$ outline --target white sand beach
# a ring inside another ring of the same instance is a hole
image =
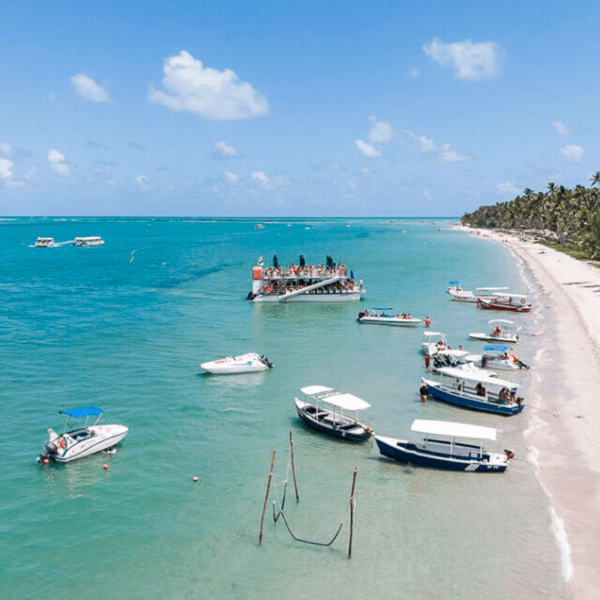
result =
[[[529,410],[526,441],[530,450],[529,457],[539,480],[549,497],[557,541],[563,555],[563,576],[575,599],[600,599],[600,461],[600,401],[597,396],[600,385],[600,269],[539,244],[522,241],[515,236],[501,235],[485,230],[471,230],[475,235],[506,243],[526,263],[534,280],[542,288],[542,317],[548,321],[545,334],[554,338],[541,344],[545,349],[536,355],[528,397],[528,404],[541,410]]]

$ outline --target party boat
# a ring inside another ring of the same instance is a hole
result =
[[[73,246],[82,247],[90,247],[103,245],[105,242],[98,236],[90,236],[86,237],[76,237]]]
[[[98,452],[109,449],[119,443],[127,434],[129,429],[125,426],[113,424],[109,425],[97,425],[104,412],[100,409],[92,406],[83,408],[58,411],[65,419],[64,432],[59,435],[52,428],[48,429],[49,439],[37,459],[38,463],[46,463],[51,460],[60,463],[67,463]],[[92,425],[89,424],[90,417],[96,417]]]
[[[265,268],[263,258],[259,257],[257,265],[252,268],[252,289],[248,294],[247,299],[251,302],[325,302],[358,301],[364,292],[362,285],[362,279],[355,281],[353,272],[348,270],[347,266],[341,264],[335,265],[328,256],[328,265],[321,265],[291,264],[288,268],[276,266]]]
[[[381,454],[393,459],[422,466],[455,471],[482,472],[504,472],[514,455],[513,451],[508,449],[501,453],[490,452],[483,447],[483,440],[497,441],[497,430],[493,428],[462,423],[416,419],[412,424],[411,431],[423,434],[423,439],[417,442],[375,435],[375,439]],[[457,441],[457,437],[468,441]],[[480,443],[473,443],[476,439]]]

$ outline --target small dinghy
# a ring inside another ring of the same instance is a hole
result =
[[[112,448],[122,440],[128,433],[128,427],[121,425],[97,425],[104,413],[101,409],[94,407],[58,411],[65,419],[64,431],[60,436],[52,428],[48,429],[49,439],[37,459],[38,463],[46,463],[51,460],[62,464]],[[87,424],[91,417],[97,417],[92,425]],[[80,426],[73,428],[74,425]]]
[[[352,441],[363,441],[369,439],[372,433],[371,428],[358,421],[358,411],[364,410],[370,407],[368,403],[352,394],[340,392],[328,387],[317,385],[305,387],[300,390],[304,396],[305,400],[294,399],[298,415],[306,424],[318,431],[337,437]]]
[[[423,322],[423,319],[415,318],[409,313],[401,313],[395,315],[389,312],[393,308],[372,308],[370,309],[365,309],[359,312],[357,319],[359,323],[380,324],[384,325],[407,326],[415,326]]]
[[[490,331],[486,333],[470,333],[469,338],[474,340],[496,342],[508,344],[518,343],[520,327],[514,332],[510,329],[514,322],[506,319],[493,319],[487,322],[490,327]]]
[[[234,357],[229,356],[225,358],[201,364],[201,368],[212,374],[234,374],[256,372],[265,371],[273,367],[273,363],[268,360],[266,356],[262,356],[256,353],[247,353]]]
[[[456,471],[483,472],[504,472],[514,455],[513,451],[508,449],[501,453],[490,452],[483,447],[483,440],[497,441],[497,430],[493,428],[462,423],[416,419],[412,424],[411,431],[423,434],[423,438],[416,442],[380,436],[374,437],[382,455],[399,461],[416,464],[420,466]],[[458,438],[469,441],[457,441]],[[476,439],[480,443],[473,443]]]

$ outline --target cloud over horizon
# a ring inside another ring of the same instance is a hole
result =
[[[71,173],[70,172],[70,166],[66,163],[66,159],[64,154],[58,150],[54,149],[49,149],[47,159],[49,163],[51,168],[59,175],[63,177],[69,177]]]
[[[440,65],[453,69],[455,78],[472,81],[496,78],[500,73],[504,53],[495,42],[474,43],[469,39],[461,42],[445,43],[435,37],[432,42],[423,46],[423,52]]]
[[[150,86],[147,100],[165,106],[171,110],[189,112],[210,120],[239,120],[266,115],[270,110],[267,99],[259,93],[247,82],[240,82],[237,74],[228,68],[222,71],[203,66],[202,62],[183,49],[180,54],[165,59],[163,68],[164,76],[162,83],[166,91],[157,90]]]
[[[575,163],[581,162],[584,153],[584,149],[580,146],[573,144],[568,144],[559,151],[567,158],[567,161]]]

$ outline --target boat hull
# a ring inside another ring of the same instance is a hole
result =
[[[361,323],[372,324],[388,325],[395,326],[414,327],[422,323],[424,321],[420,319],[405,319],[393,317],[374,317],[367,316],[356,319]]]
[[[400,440],[379,436],[374,436],[381,454],[398,461],[415,464],[425,467],[455,471],[482,472],[505,472],[509,461],[501,455],[484,452],[482,456],[478,456],[478,448],[472,445],[462,444],[454,444],[455,449],[463,451],[465,456],[452,455],[448,453],[434,452],[421,449],[415,444],[406,440]]]
[[[266,357],[261,357],[256,353],[249,353],[235,357],[230,357],[200,364],[201,368],[210,373],[215,374],[238,374],[267,371],[272,365]]]
[[[525,313],[530,312],[533,307],[529,304],[513,304],[497,302],[488,302],[479,298],[477,305],[481,309],[512,312]]]
[[[372,434],[371,429],[359,422],[342,421],[336,426],[332,421],[334,415],[331,411],[321,408],[317,415],[315,406],[295,398],[294,400],[299,418],[310,427],[317,431],[331,436],[350,441],[362,442],[370,438]]]
[[[456,394],[443,389],[437,383],[422,379],[423,383],[427,386],[427,391],[429,395],[438,400],[464,408],[498,414],[506,416],[510,416],[518,414],[523,411],[524,405],[511,405],[493,402],[485,399],[480,400],[469,394]]]
[[[283,302],[287,303],[298,302],[334,302],[357,301],[361,300],[361,292],[341,293],[318,293],[309,292],[282,300],[283,294],[274,293],[268,294],[262,294],[260,293],[253,298],[248,300],[253,303],[266,302]]]
[[[509,344],[514,343],[518,343],[519,339],[518,336],[505,336],[505,337],[482,333],[469,333],[469,338],[474,340],[481,341],[487,341],[492,342]]]
[[[120,425],[103,425],[101,426],[94,426],[87,428],[95,433],[95,435],[70,445],[65,449],[59,450],[58,454],[52,457],[55,462],[62,463],[67,463],[100,452],[117,444],[127,435],[128,431],[127,427]]]

